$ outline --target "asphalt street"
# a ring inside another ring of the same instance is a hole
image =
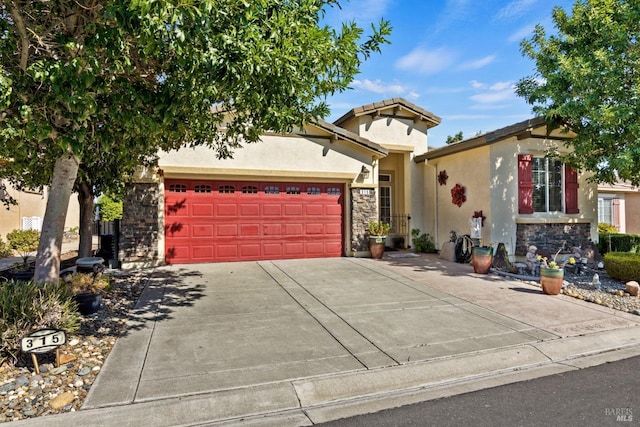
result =
[[[567,426],[594,427],[615,426],[620,427],[640,425],[640,356],[598,366],[573,371],[483,390],[420,403],[360,416],[338,420],[317,425],[325,427],[456,426],[492,427],[499,426]]]

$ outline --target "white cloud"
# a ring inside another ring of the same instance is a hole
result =
[[[504,20],[509,19],[525,14],[529,10],[536,4],[538,0],[515,0],[508,4],[497,12],[495,19],[500,20]]]
[[[479,69],[484,67],[492,63],[496,59],[496,55],[490,55],[483,58],[465,62],[458,67],[459,70],[468,70]]]
[[[514,97],[514,92],[512,88],[504,90],[497,90],[480,93],[471,96],[470,98],[471,100],[481,104],[494,104],[500,102],[502,102]]]
[[[535,28],[535,24],[531,24],[521,28],[515,32],[510,35],[507,39],[509,43],[518,43],[523,39],[531,37]]]
[[[421,48],[416,48],[408,54],[399,59],[395,64],[396,68],[407,71],[414,71],[419,74],[426,75],[437,73],[451,66],[454,61],[456,55],[452,52],[444,48],[429,51]]]
[[[512,82],[511,81],[508,81],[504,82],[497,82],[492,85],[491,85],[490,89],[496,91],[501,91],[508,88],[513,88],[514,86]]]
[[[420,98],[420,94],[414,91],[412,91],[408,93],[407,96],[409,99],[415,100],[419,98]]]
[[[475,80],[471,80],[470,83],[473,89],[480,90],[486,89],[488,86],[484,83],[479,82]]]
[[[401,94],[405,92],[404,87],[398,84],[385,84],[379,79],[372,81],[368,79],[363,80],[355,80],[351,83],[353,87],[380,94],[390,93],[397,94]]]

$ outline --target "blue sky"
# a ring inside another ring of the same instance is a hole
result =
[[[429,131],[429,146],[444,146],[447,136],[462,131],[465,138],[504,127],[532,117],[531,106],[515,95],[514,85],[522,78],[534,73],[534,63],[520,54],[520,41],[530,36],[535,24],[542,24],[549,33],[554,31],[551,15],[552,8],[557,5],[570,12],[574,0],[350,0],[342,3],[342,10],[329,9],[326,17],[327,23],[334,26],[343,21],[353,20],[366,28],[384,18],[390,21],[393,28],[390,45],[383,46],[382,54],[374,54],[361,68],[361,73],[351,85],[353,89],[329,98],[331,113],[327,121],[333,121],[352,108],[387,98],[402,97],[442,118],[441,124]]]

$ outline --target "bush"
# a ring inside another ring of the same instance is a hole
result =
[[[601,222],[602,223],[598,223],[598,233],[601,234],[608,234],[617,233],[617,231],[618,231],[616,227],[612,225],[607,223]]]
[[[371,236],[387,236],[389,232],[390,228],[390,224],[388,223],[373,221],[371,221],[368,226],[367,230]]]
[[[416,228],[417,229],[412,229],[412,241],[415,252],[420,252],[431,253],[435,252],[435,244],[431,235],[424,233],[420,234],[420,230]]]
[[[611,252],[604,255],[605,268],[607,273],[611,278],[623,281],[628,281],[633,280],[640,281],[640,254],[615,252]]]
[[[14,254],[12,250],[7,243],[4,242],[0,236],[0,258],[5,258],[10,257]]]
[[[9,245],[14,251],[18,252],[23,259],[24,264],[26,265],[30,254],[38,249],[40,234],[39,230],[23,230],[15,229],[6,235]]]
[[[122,201],[115,200],[108,195],[103,194],[99,198],[96,204],[101,221],[108,222],[113,221],[117,219],[122,219],[123,210],[123,206]]]
[[[48,328],[62,329],[69,333],[79,330],[80,316],[77,310],[77,306],[69,292],[63,286],[48,284],[37,284],[33,282],[26,282],[10,281],[0,286],[0,366],[6,363],[14,364],[18,361],[20,353],[20,339],[26,335],[39,329]]]
[[[598,250],[602,254],[609,252],[627,252],[636,253],[640,252],[640,235],[615,233],[611,234],[599,234]]]

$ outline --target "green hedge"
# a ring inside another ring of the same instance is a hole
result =
[[[608,275],[612,278],[623,281],[628,281],[633,280],[640,281],[640,254],[615,252],[611,252],[604,255],[605,268]]]
[[[611,234],[599,234],[598,249],[602,255],[609,252],[621,252],[640,253],[640,235],[613,233]]]

